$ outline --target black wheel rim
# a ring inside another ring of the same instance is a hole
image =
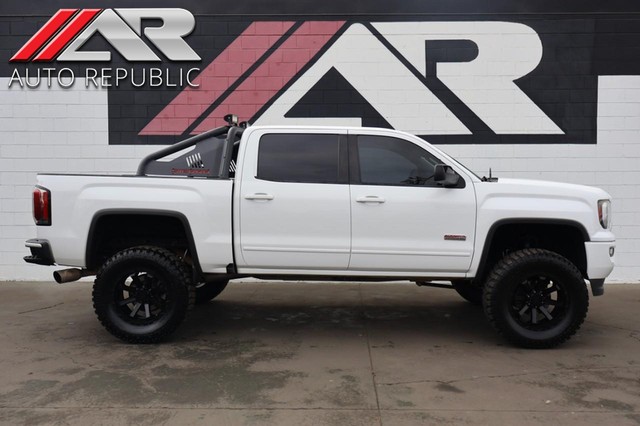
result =
[[[118,316],[128,323],[134,325],[147,325],[152,324],[165,317],[172,307],[173,301],[168,287],[164,280],[160,278],[157,274],[151,271],[135,271],[137,272],[127,273],[118,280],[115,293],[115,305]]]
[[[543,275],[534,275],[521,280],[515,287],[510,302],[509,313],[518,325],[528,330],[535,331],[543,331],[552,329],[562,322],[568,315],[570,311],[570,299],[567,292],[566,287],[562,281]]]

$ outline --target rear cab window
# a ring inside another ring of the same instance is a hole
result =
[[[279,182],[336,184],[345,183],[346,177],[342,171],[346,169],[346,164],[341,153],[343,144],[340,135],[334,134],[274,134],[263,135],[259,140],[257,175],[257,179]]]

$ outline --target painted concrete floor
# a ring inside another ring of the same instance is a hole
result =
[[[90,282],[61,285],[50,283],[0,283],[0,424],[141,425],[365,425],[462,424],[555,424],[640,425],[640,285],[608,285],[604,297],[592,298],[587,322],[573,339],[558,349],[538,351],[513,348],[501,340],[485,320],[481,310],[463,301],[452,290],[420,288],[412,284],[234,283],[216,301],[195,308],[169,343],[141,346],[123,344],[104,331],[94,316],[90,300]]]

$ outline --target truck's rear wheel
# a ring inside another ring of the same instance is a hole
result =
[[[583,278],[578,269],[570,261],[556,253],[540,249],[525,249],[511,253],[498,262],[489,276],[484,288],[483,302],[486,315],[498,332],[511,342],[519,346],[530,348],[548,348],[556,346],[570,338],[579,328],[585,319],[588,308],[588,292]]]
[[[474,305],[481,306],[482,302],[483,288],[471,280],[452,280],[451,282],[453,287],[460,296],[466,300]]]
[[[226,287],[229,281],[225,279],[213,281],[200,283],[195,286],[195,290],[196,294],[195,301],[196,304],[201,304],[206,303],[212,300],[218,296]]]
[[[133,343],[154,343],[163,340],[175,330],[185,317],[188,309],[195,299],[189,269],[177,256],[166,250],[154,247],[136,247],[121,251],[106,261],[96,276],[93,289],[93,300],[94,308],[99,320],[110,333],[125,341]]]

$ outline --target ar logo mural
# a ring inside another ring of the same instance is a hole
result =
[[[436,143],[447,143],[447,136],[465,137],[481,131],[490,138],[508,134],[512,139],[524,135],[565,135],[564,130],[522,90],[516,82],[537,68],[543,56],[542,40],[532,28],[524,24],[507,22],[411,22],[347,23],[343,21],[306,21],[296,27],[295,22],[254,22],[196,78],[199,89],[187,88],[177,96],[139,132],[139,136],[195,134],[223,124],[221,117],[232,112],[257,124],[327,125],[376,125],[410,132],[432,140],[429,136],[443,137]],[[262,44],[256,55],[243,55],[242,50],[259,39],[269,33],[270,44]],[[349,87],[356,94],[347,95],[334,87],[338,79],[342,88]],[[451,143],[475,143],[468,139],[454,139]],[[243,65],[230,73],[231,64]],[[256,57],[264,61],[255,67]],[[335,96],[334,102],[325,102],[331,96]],[[274,28],[278,29],[278,37],[273,37]],[[514,142],[534,142],[527,139]]]
[[[197,61],[201,59],[182,38],[192,33],[195,26],[195,18],[188,10],[176,8],[120,8],[118,9],[61,9],[53,15],[37,33],[11,58],[9,62],[50,62],[55,60],[64,62],[93,61],[111,61],[110,51],[88,52],[79,50],[94,34],[99,33],[128,61],[157,61],[161,60],[141,38],[142,34],[169,59],[175,61]],[[143,19],[160,19],[163,25],[156,28],[142,28]]]

